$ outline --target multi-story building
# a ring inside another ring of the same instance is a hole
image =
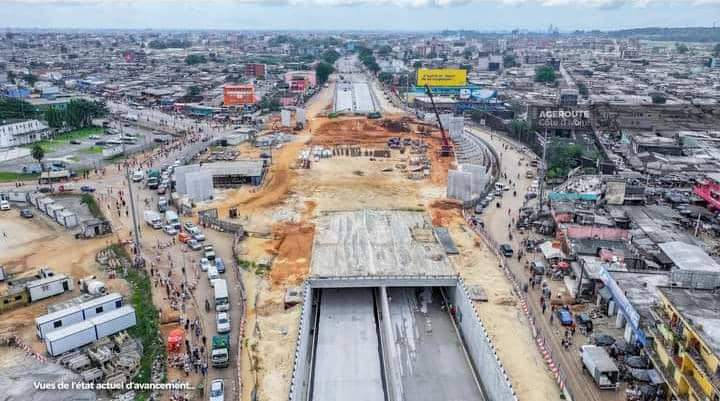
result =
[[[651,309],[656,324],[650,328],[653,338],[653,342],[648,349],[648,353],[656,369],[661,373],[669,391],[667,395],[667,400],[698,401],[720,401],[720,294],[713,290],[699,290],[677,287],[658,287],[660,303]]]
[[[7,148],[29,144],[39,141],[46,137],[49,132],[47,126],[38,120],[28,120],[26,121],[16,122],[0,125],[0,148]]]

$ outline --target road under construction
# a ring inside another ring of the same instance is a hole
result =
[[[290,397],[292,401],[361,400],[515,400],[514,393],[502,375],[487,337],[448,258],[443,245],[437,240],[427,216],[420,212],[364,210],[332,213],[319,218],[312,252],[311,275],[306,284],[304,307]],[[496,366],[487,363],[489,356]]]

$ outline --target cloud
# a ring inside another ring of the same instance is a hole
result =
[[[321,6],[332,7],[368,5],[373,6],[391,6],[417,8],[436,7],[451,7],[472,4],[490,3],[519,6],[528,5],[539,5],[549,7],[589,7],[601,9],[611,9],[623,7],[643,7],[660,4],[670,4],[692,6],[712,5],[720,6],[720,0],[203,0],[50,0],[0,0],[0,7],[4,4],[69,5],[94,5],[98,4],[109,5],[115,4],[120,5],[147,3],[165,3],[201,5],[211,3],[266,5],[307,6]]]

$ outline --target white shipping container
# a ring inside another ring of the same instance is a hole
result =
[[[57,204],[52,204],[47,206],[47,213],[50,218],[58,222],[59,213],[63,211],[64,209],[65,208],[61,205]]]
[[[70,228],[74,228],[79,224],[77,216],[73,211],[65,210],[60,213],[59,223],[65,227]]]
[[[55,202],[53,201],[55,200],[48,198],[42,198],[38,203],[38,209],[40,209],[43,213],[47,213],[47,207]]]
[[[82,321],[69,326],[63,329],[56,330],[51,332],[46,335],[45,342],[48,354],[52,356],[58,356],[64,353],[92,343],[97,340],[94,324],[90,321]]]
[[[61,274],[29,282],[26,286],[30,297],[30,302],[34,302],[70,291],[73,289],[73,281],[65,275]]]
[[[123,305],[123,298],[121,294],[117,293],[112,293],[107,295],[99,297],[83,303],[77,306],[82,310],[84,319],[87,320],[98,315],[120,309]]]
[[[42,200],[46,198],[47,197],[43,194],[38,192],[39,193],[35,193],[31,194],[31,202],[34,206],[39,208],[40,203]]]
[[[130,306],[124,306],[119,309],[109,312],[101,314],[88,320],[90,322],[94,325],[97,339],[114,334],[127,329],[136,325],[136,317],[134,309]]]
[[[82,310],[78,306],[74,306],[44,315],[36,318],[36,334],[40,339],[44,339],[48,333],[60,329],[62,329],[71,325],[85,320]]]

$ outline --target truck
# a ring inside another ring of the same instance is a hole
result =
[[[161,217],[159,213],[154,211],[148,210],[144,210],[144,219],[145,223],[155,229],[163,229],[163,222]]]
[[[159,169],[149,169],[147,172],[147,181],[146,181],[149,189],[157,189],[160,183],[161,175],[161,173]]]
[[[585,345],[581,347],[581,359],[583,366],[583,370],[588,372],[600,389],[606,389],[617,390],[619,385],[619,371],[616,365],[605,349],[599,346],[593,345]]]
[[[175,212],[171,210],[167,210],[165,213],[165,221],[167,225],[171,225],[179,231],[181,227],[180,222],[178,215]]]
[[[229,366],[230,346],[230,342],[229,335],[225,334],[226,335],[217,335],[213,336],[212,340],[211,361],[213,367],[219,368],[223,368]]]
[[[214,290],[215,308],[216,312],[225,312],[230,309],[229,296],[226,279],[214,279]],[[209,271],[212,266],[208,268]]]

